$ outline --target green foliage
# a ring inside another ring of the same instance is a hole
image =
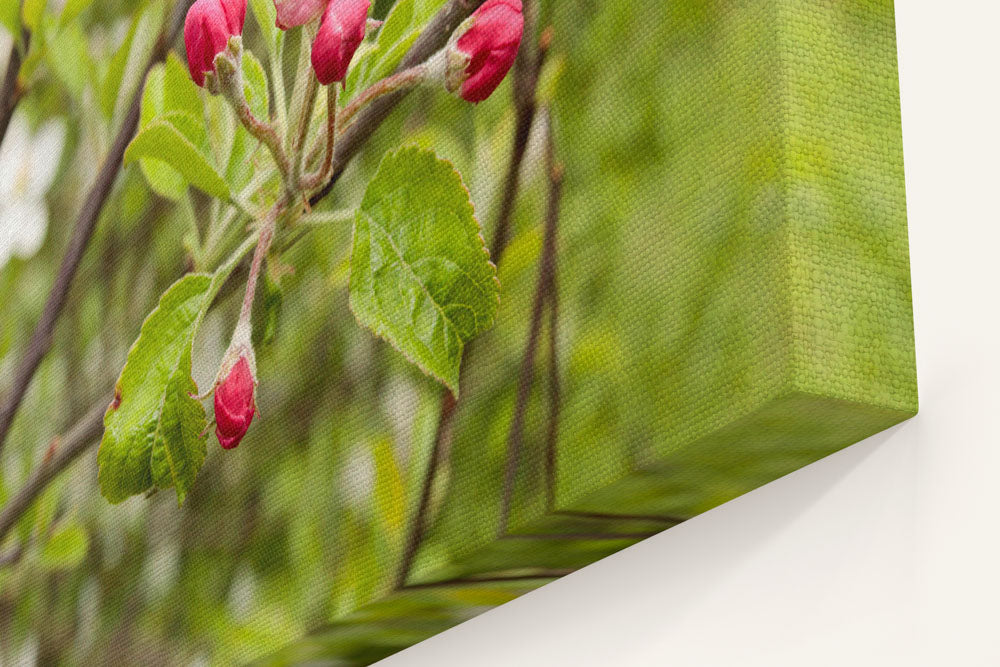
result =
[[[395,69],[426,23],[444,3],[444,0],[401,0],[394,4],[378,34],[373,45],[363,46],[364,51],[359,50],[344,85],[345,93],[341,98],[346,101],[375,82],[391,73]]]
[[[18,4],[14,2],[5,2],[0,4],[0,23],[10,34],[16,38],[19,36],[21,22]]]
[[[36,31],[40,26],[47,2],[47,0],[24,0],[21,6],[21,16],[24,26],[32,31]]]
[[[151,489],[175,487],[179,503],[183,501],[205,457],[205,444],[200,434],[205,429],[205,415],[201,404],[191,396],[197,389],[191,377],[191,347],[198,324],[210,298],[211,277],[204,274],[190,274],[177,282],[163,295],[158,306],[145,321],[138,339],[131,349],[117,384],[115,398],[105,417],[105,429],[98,456],[101,493],[110,501],[116,503]]]
[[[489,232],[496,219],[515,119],[508,80],[491,99],[475,107],[428,87],[411,94],[356,156],[326,199],[290,227],[282,220],[253,311],[261,413],[238,450],[223,456],[212,446],[203,471],[211,483],[189,484],[205,424],[190,378],[207,389],[236,317],[241,279],[200,326],[174,337],[139,326],[181,273],[209,269],[254,228],[247,214],[188,190],[188,177],[152,149],[117,179],[59,325],[0,460],[0,504],[18,491],[51,442],[95,402],[108,403],[111,386],[134,344],[123,406],[146,394],[162,425],[151,435],[139,426],[102,447],[100,485],[130,483],[134,492],[174,482],[172,463],[188,486],[182,509],[168,492],[113,508],[100,494],[89,454],[57,478],[24,515],[0,551],[25,544],[21,565],[0,570],[0,607],[10,611],[0,661],[17,660],[23,645],[65,664],[102,663],[111,644],[118,662],[244,664],[335,620],[284,662],[368,663],[549,579],[418,589],[387,599],[420,498],[442,407],[442,389],[349,316],[349,303],[407,343],[425,329],[403,297],[424,295],[429,313],[446,322],[421,284],[419,248],[440,243],[436,256],[468,262],[492,281],[468,202]],[[775,336],[766,325],[813,338],[811,360],[863,345],[852,374],[870,388],[912,350],[877,333],[900,320],[885,306],[902,291],[880,284],[880,307],[847,312],[857,280],[827,281],[832,272],[872,277],[872,266],[893,268],[906,281],[901,174],[886,163],[900,149],[890,1],[825,3],[679,1],[540,3],[541,22],[555,30],[538,89],[540,104],[552,104],[558,156],[567,173],[559,229],[557,361],[562,380],[556,487],[560,507],[688,517],[812,460],[837,444],[812,427],[790,431],[785,416],[795,410],[842,430],[857,406],[822,406],[800,397],[760,416],[775,438],[747,426],[689,447],[691,433],[748,407],[736,392],[765,386]],[[544,318],[511,514],[514,529],[532,536],[495,541],[515,390],[537,276],[547,197],[539,135],[529,143],[502,265],[503,303],[486,306],[494,325],[463,350],[462,393],[426,511],[428,531],[408,580],[426,585],[442,576],[544,575],[544,568],[574,568],[671,524],[671,520],[544,517],[548,317]],[[68,22],[47,9],[21,72],[28,91],[18,108],[35,127],[55,116],[68,128],[59,177],[45,196],[51,222],[40,254],[0,268],[0,367],[13,367],[31,332],[66,243],[65,213],[76,210],[136,84],[164,2],[100,0]],[[191,83],[181,53],[152,71],[143,96],[141,129],[164,126],[216,172],[251,215],[265,209],[279,192],[278,179],[253,170],[271,158],[234,120],[229,106]],[[342,102],[392,67],[442,0],[381,0],[376,10],[390,19],[357,53]],[[244,60],[246,91],[256,115],[271,112],[285,135],[282,73],[294,74],[294,54],[281,55],[271,0],[250,0],[260,31],[249,20],[243,43],[268,67],[266,84],[253,60]],[[837,313],[837,326],[803,327],[768,296],[785,283],[774,265],[794,271],[820,313]],[[807,235],[820,235],[836,260],[790,265],[780,251]],[[232,262],[187,306],[210,303]],[[405,142],[431,148],[458,169],[413,148],[379,159]],[[663,461],[669,466],[619,479],[638,462]],[[452,379],[458,375],[454,357],[429,353]],[[352,270],[351,224],[363,194]],[[87,531],[92,549],[81,546],[76,526]],[[318,113],[309,139],[323,137]],[[172,443],[153,454],[153,436]],[[572,494],[591,488],[606,489],[577,500]],[[87,3],[69,0],[62,16]]]
[[[94,0],[67,0],[59,17],[59,24],[60,28],[64,27],[75,22],[78,17],[88,8],[93,4]]]
[[[266,74],[262,66],[255,56],[248,50],[244,50],[242,58],[244,85],[244,93],[252,112],[256,118],[265,121],[269,118],[269,108],[268,85]]]
[[[145,129],[158,117],[171,112],[181,112],[187,115],[185,126],[197,128],[203,111],[197,86],[191,81],[186,68],[174,54],[169,53],[165,63],[154,66],[148,74],[141,102],[140,130]],[[140,166],[152,189],[160,195],[176,201],[184,197],[187,185],[185,178],[179,171],[163,160],[153,157],[144,157],[139,160]],[[188,130],[196,136],[197,130]]]
[[[266,46],[269,53],[274,51],[281,33],[276,26],[276,11],[273,0],[249,0],[249,6],[264,37]]]
[[[162,8],[153,3],[143,11],[137,13],[124,40],[113,56],[98,93],[98,100],[105,115],[116,125],[137,86],[142,85],[140,78],[144,71],[148,55],[152,48],[163,20]]]
[[[177,171],[187,183],[198,187],[207,193],[222,199],[230,198],[228,183],[215,169],[209,161],[209,157],[185,133],[182,129],[202,127],[198,125],[187,125],[188,118],[180,112],[173,112],[151,122],[139,132],[129,145],[125,153],[124,159],[126,164],[145,158],[152,158],[168,165]]]
[[[411,147],[387,154],[367,188],[355,221],[350,286],[350,306],[360,322],[388,341],[416,365],[458,394],[459,367],[465,343],[492,325],[499,304],[499,284],[461,177],[448,162],[437,158],[432,152]]]
[[[282,307],[283,297],[281,285],[266,272],[261,277],[253,310],[251,339],[254,346],[265,345],[269,344],[275,336]]]
[[[51,570],[70,569],[76,567],[81,563],[86,555],[89,544],[88,534],[82,525],[71,523],[60,527],[48,538],[41,550],[40,557],[41,564]]]
[[[88,43],[79,23],[71,23],[60,29],[53,37],[44,52],[45,63],[73,96],[77,97],[81,96],[86,85],[96,83],[95,68],[88,52]]]

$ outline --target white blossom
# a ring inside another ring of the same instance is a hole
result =
[[[48,212],[44,198],[55,176],[65,140],[65,126],[61,120],[47,120],[33,134],[24,113],[15,112],[0,146],[0,269],[14,256],[28,259],[37,252],[45,238],[48,222]]]

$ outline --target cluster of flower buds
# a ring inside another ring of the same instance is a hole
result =
[[[455,32],[440,57],[444,62],[442,77],[446,88],[469,102],[478,103],[488,98],[508,73],[516,57],[522,37],[524,24],[521,0],[486,0]],[[371,0],[275,0],[277,26],[284,31],[320,19],[319,28],[311,48],[311,64],[319,82],[326,85],[344,80],[353,56],[366,35]],[[189,67],[193,81],[204,87],[206,73],[215,73],[217,56],[225,51],[231,37],[242,35],[247,0],[196,0],[188,12],[184,32]]]
[[[283,30],[309,23],[320,17],[320,27],[311,47],[311,62],[318,81],[325,85],[344,80],[353,55],[365,37],[371,0],[276,0],[277,26]]]
[[[313,68],[319,82],[325,85],[344,80],[352,57],[365,36],[370,4],[370,0],[276,0],[277,27],[284,30],[303,25],[320,18],[320,27],[312,45],[311,60]]]
[[[425,63],[393,75],[361,92],[342,114],[346,117],[376,97],[406,86],[432,82],[476,104],[488,98],[509,72],[518,53],[524,26],[521,0],[487,0],[455,30],[446,46]],[[283,165],[291,198],[302,183],[297,173],[293,174],[273,127],[253,117],[242,94],[242,36],[247,0],[196,0],[189,10],[185,21],[184,36],[190,74],[195,83],[230,100],[244,125],[271,149],[279,166]],[[284,30],[320,21],[310,52],[311,65],[319,84],[328,85],[344,81],[353,56],[364,39],[369,22],[370,0],[275,0],[277,27]],[[257,411],[255,398],[257,381],[249,318],[257,272],[266,249],[262,234],[240,320],[213,386],[217,438],[224,449],[236,448],[246,433]],[[331,128],[328,155],[335,135]],[[299,155],[291,154],[297,166]]]

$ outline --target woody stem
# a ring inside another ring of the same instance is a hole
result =
[[[351,121],[356,113],[375,100],[383,96],[405,89],[414,87],[424,81],[429,70],[425,64],[419,64],[385,78],[373,84],[362,92],[343,109],[340,118],[340,127],[345,130],[349,127]]]
[[[289,161],[282,147],[281,142],[274,128],[269,124],[258,120],[253,114],[246,99],[232,100],[235,111],[239,120],[249,132],[269,149],[273,156],[287,189],[289,186],[290,166]]]
[[[318,87],[318,82],[315,77],[309,76],[297,135],[291,150],[293,157],[293,174],[292,179],[293,187],[298,188],[302,177],[303,159],[303,152],[309,128]]]
[[[334,83],[327,90],[327,105],[326,146],[323,161],[316,173],[308,176],[303,180],[303,189],[307,191],[314,189],[325,182],[329,175],[332,163],[336,138],[336,132],[338,120],[337,113],[338,84]]]
[[[259,232],[259,237],[250,268],[246,290],[237,327],[241,324],[249,324],[256,290],[257,283],[262,265],[273,240],[279,210],[283,203],[280,199],[269,212],[265,218]]]

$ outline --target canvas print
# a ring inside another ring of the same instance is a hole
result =
[[[578,0],[4,0],[0,9],[0,470],[0,665],[367,665],[915,415],[917,405],[892,0]]]

